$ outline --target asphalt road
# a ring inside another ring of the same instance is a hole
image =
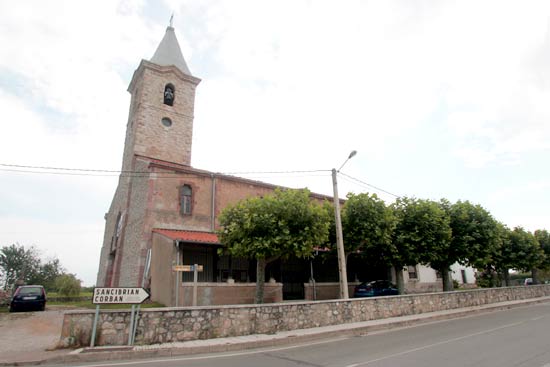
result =
[[[339,367],[380,366],[418,367],[433,366],[456,367],[473,366],[515,366],[550,367],[550,303],[546,303],[439,322],[375,333],[359,337],[322,341],[290,347],[270,348],[230,353],[135,361],[85,364],[87,366],[148,366],[171,367],[179,366],[192,367],[273,367],[277,366],[300,367]]]

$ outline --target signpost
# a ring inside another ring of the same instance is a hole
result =
[[[140,304],[150,297],[145,289],[138,287],[113,287],[109,288],[103,287],[95,287],[93,294],[92,303],[96,305],[96,309],[92,332],[90,347],[94,347],[97,328],[97,324],[99,316],[100,304],[132,304],[132,308],[129,332],[129,345],[131,345],[133,338],[134,325],[135,307],[136,304]]]
[[[127,287],[105,288],[95,287],[94,292],[92,303],[97,305],[100,304],[140,304],[150,297],[146,290],[142,288],[132,287]]]
[[[198,272],[202,272],[204,267],[202,266],[204,265],[193,264],[195,265],[174,265],[172,266],[172,270],[176,272],[193,272],[194,274],[193,289],[193,294],[192,305],[195,306],[197,305],[197,299],[198,277]],[[176,292],[176,307],[178,302],[177,298],[178,296]]]

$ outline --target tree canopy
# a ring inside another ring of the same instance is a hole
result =
[[[403,254],[407,254],[404,258],[410,264],[422,263],[440,271],[443,278],[443,290],[453,290],[448,269],[456,260],[449,256],[452,236],[449,216],[439,203],[432,201],[413,198],[399,198],[393,205],[397,221],[394,237],[395,244],[401,249]]]
[[[55,279],[64,272],[64,271],[58,259],[54,258],[44,263],[40,260],[40,255],[37,249],[32,246],[26,249],[23,245],[13,244],[9,246],[3,246],[0,250],[0,287],[5,290],[9,290],[20,284],[42,284],[47,290],[51,290],[55,288]]]
[[[222,212],[219,219],[221,228],[218,232],[221,243],[226,246],[225,250],[234,256],[252,258],[257,260],[256,294],[255,303],[262,303],[266,264],[282,257],[296,256],[302,258],[311,256],[315,247],[325,245],[328,240],[329,219],[328,212],[319,204],[312,201],[309,190],[283,190],[277,189],[272,194],[261,197],[252,197],[225,208]]]

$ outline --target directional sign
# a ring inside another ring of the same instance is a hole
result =
[[[195,265],[174,265],[172,268],[173,271],[186,272],[194,272],[195,270]],[[196,268],[198,272],[202,272],[203,270],[203,265],[196,265]]]
[[[136,287],[125,287],[105,288],[101,288],[97,287],[99,288],[94,288],[93,300],[92,304],[140,304],[148,298],[149,298],[149,294],[145,289]]]

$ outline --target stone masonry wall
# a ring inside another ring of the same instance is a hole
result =
[[[416,314],[516,300],[538,298],[550,295],[550,285],[535,285],[537,286],[481,289],[453,292],[327,301],[282,303],[275,304],[219,306],[149,309],[142,310],[140,314],[135,342],[144,345],[170,342],[256,334],[272,334],[277,332],[364,321]],[[105,311],[100,313],[96,345],[124,345],[128,339],[129,310],[123,311]],[[65,346],[89,345],[94,311],[74,311],[65,313],[60,345]]]

